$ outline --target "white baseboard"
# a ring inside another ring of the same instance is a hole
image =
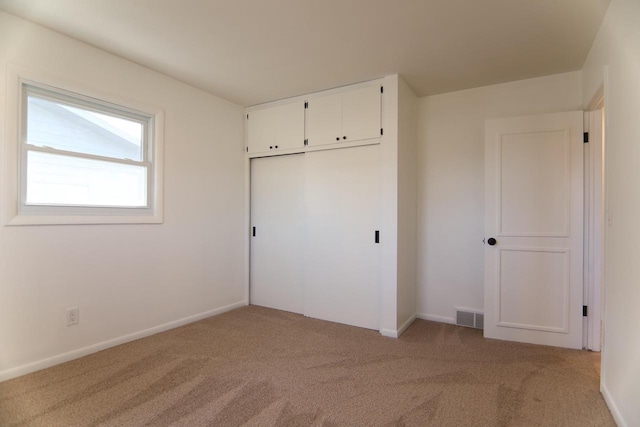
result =
[[[387,337],[396,338],[400,337],[405,330],[411,325],[416,318],[416,315],[412,315],[405,323],[402,324],[398,330],[386,329],[381,329],[380,332],[381,335]]]
[[[419,319],[433,321],[442,323],[455,324],[455,319],[450,317],[442,316],[438,315],[434,315],[423,313],[419,313],[415,316]]]
[[[0,372],[0,382],[15,378],[79,358],[105,349],[172,329],[209,317],[217,315],[247,305],[246,300],[180,319],[126,335],[60,354],[6,370]]]
[[[625,421],[616,404],[608,390],[604,384],[601,384],[600,390],[609,409],[616,423],[620,427],[626,427],[629,425]]]
[[[402,335],[410,325],[414,322],[416,318],[416,314],[413,314],[406,322],[401,325],[398,331],[398,337]]]
[[[380,329],[380,331],[379,331],[382,336],[393,338],[397,338],[398,336],[398,331],[390,329]]]

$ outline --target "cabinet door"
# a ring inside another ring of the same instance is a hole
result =
[[[274,145],[275,135],[275,115],[273,109],[264,109],[250,112],[247,124],[248,152],[251,153],[256,153],[269,151],[269,147]]]
[[[380,245],[375,243],[375,230],[379,229],[381,197],[380,162],[379,144],[338,150],[325,150],[306,153],[305,163],[306,237],[304,272],[305,294],[304,299],[306,316],[372,329],[379,329],[379,283]]]
[[[276,152],[283,149],[304,148],[304,102],[296,102],[298,103],[287,104],[253,111],[249,113],[248,125],[248,153]]]
[[[274,147],[277,147],[277,150],[297,148],[304,148],[304,110],[304,102],[295,102],[297,103],[288,104],[272,108],[274,116],[274,124],[275,130]]]
[[[342,139],[342,95],[338,94],[311,99],[308,103],[308,107],[306,111],[306,135],[309,146],[315,146],[339,143]]]
[[[304,154],[289,155],[251,159],[251,223],[252,227],[250,253],[250,303],[256,305],[298,313],[303,313],[304,209]],[[255,236],[252,230],[255,226]]]
[[[381,99],[380,86],[375,85],[354,90],[342,94],[342,137],[344,142],[354,141],[367,139],[380,138],[381,118]]]

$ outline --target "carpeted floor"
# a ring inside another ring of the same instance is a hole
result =
[[[307,318],[290,313],[249,306],[0,384],[0,426],[26,425],[43,426],[137,426],[141,425],[228,426],[426,426],[607,426],[615,424],[599,392],[597,362],[593,353],[483,339],[481,331],[418,320],[398,340],[382,337],[376,332]]]

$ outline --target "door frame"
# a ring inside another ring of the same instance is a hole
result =
[[[603,87],[597,93],[585,112],[584,131],[588,132],[589,140],[585,147],[584,157],[585,161],[585,190],[584,250],[584,303],[588,308],[588,316],[584,318],[584,325],[583,348],[597,352],[601,351],[604,331],[603,322],[604,271],[605,267],[604,251],[606,204],[606,182],[605,142],[606,138],[605,125],[605,101]]]

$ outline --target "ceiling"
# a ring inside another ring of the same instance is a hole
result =
[[[602,21],[610,0],[0,0],[0,8],[168,75],[243,106],[252,105],[399,73],[419,96],[423,96],[580,69]]]

